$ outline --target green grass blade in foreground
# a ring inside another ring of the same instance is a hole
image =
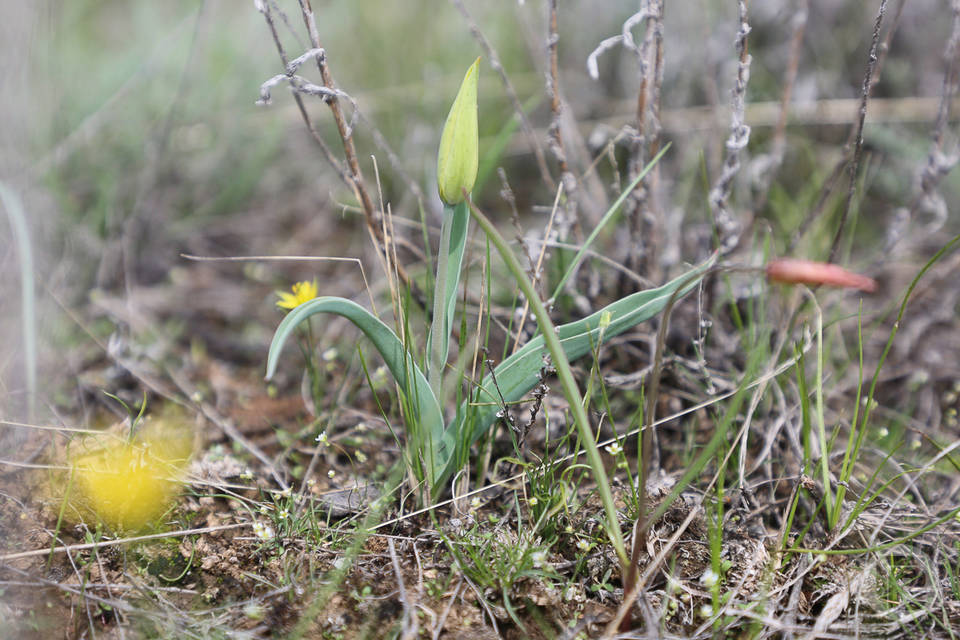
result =
[[[675,291],[686,283],[680,295],[686,294],[698,285],[699,279],[694,276],[703,274],[715,263],[716,253],[706,261],[658,288],[635,293],[613,303],[581,320],[560,326],[556,330],[563,352],[570,361],[591,353],[591,345],[597,346],[661,312]],[[495,368],[493,376],[489,375],[484,378],[474,402],[482,406],[474,422],[474,430],[470,442],[476,441],[497,419],[501,395],[506,403],[519,401],[540,382],[540,372],[548,351],[542,334],[536,336]],[[600,327],[601,317],[610,312],[610,324],[603,331]],[[465,412],[462,406],[457,419],[461,420]],[[457,421],[452,427],[456,433],[460,427]]]
[[[575,271],[586,252],[599,233],[619,210],[622,204],[638,184],[649,172],[669,149],[672,143],[668,143],[643,169],[636,178],[632,181],[608,210],[587,238],[557,285],[550,299],[551,302],[555,301],[569,278]]]
[[[21,279],[21,310],[23,327],[24,351],[28,397],[28,414],[32,420],[35,407],[37,387],[37,348],[36,325],[36,307],[32,249],[26,217],[20,198],[5,183],[0,183],[0,196],[12,228],[15,243],[18,248],[18,257]]]
[[[286,342],[297,326],[317,313],[331,313],[348,319],[366,335],[383,358],[401,390],[406,394],[418,415],[409,417],[409,424],[415,427],[416,433],[409,434],[412,444],[418,448],[415,457],[423,460],[431,488],[436,486],[437,477],[440,471],[446,468],[454,450],[454,442],[444,427],[441,407],[433,393],[425,376],[405,349],[402,342],[390,328],[363,307],[349,300],[338,297],[319,297],[304,303],[292,310],[282,321],[275,332],[268,354],[266,380],[274,375],[281,352]]]

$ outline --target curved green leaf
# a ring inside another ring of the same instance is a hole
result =
[[[715,253],[705,262],[658,288],[635,293],[617,301],[583,319],[557,327],[558,335],[565,354],[572,361],[591,352],[601,339],[605,342],[662,311],[675,291],[682,288],[678,295],[682,296],[692,290],[717,258]],[[484,378],[476,396],[470,401],[481,405],[472,418],[472,433],[469,438],[462,438],[460,442],[471,443],[477,440],[497,419],[502,401],[508,403],[519,401],[540,382],[540,373],[548,354],[542,335],[537,335],[496,367],[493,376],[489,375]],[[462,429],[469,413],[465,402],[459,409],[456,420],[449,429],[452,437]],[[605,312],[610,312],[610,323],[601,335],[600,320]]]
[[[423,464],[431,487],[435,486],[435,482],[440,471],[446,467],[454,451],[453,437],[444,429],[442,410],[424,375],[395,333],[379,319],[358,304],[340,297],[319,297],[300,305],[287,314],[276,330],[268,354],[266,379],[271,379],[276,370],[279,357],[287,340],[297,326],[317,313],[330,313],[347,318],[365,334],[383,358],[400,388],[409,400],[415,415],[408,416],[408,425],[412,431],[409,435]]]

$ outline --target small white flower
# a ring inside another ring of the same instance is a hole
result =
[[[605,447],[605,450],[611,455],[615,456],[623,452],[623,448],[619,442],[615,442]]]
[[[279,494],[280,496],[285,498],[290,496],[292,493],[292,488],[290,487],[286,487],[286,488],[282,490]]]
[[[368,458],[366,454],[362,451],[358,451],[355,453],[355,457],[358,463],[362,463],[366,462]]]
[[[540,550],[535,552],[531,556],[532,562],[535,567],[540,568],[546,563],[547,559],[547,555],[545,551]]]
[[[332,469],[330,469],[327,474],[329,478],[333,479],[335,477],[336,473],[336,471]]]
[[[887,427],[881,427],[878,431],[878,436],[881,438],[885,438],[889,435],[889,431]]]
[[[475,497],[471,499],[470,505],[472,509],[477,509],[482,505],[481,501],[479,497]]]
[[[710,588],[716,585],[719,579],[719,576],[712,568],[708,567],[701,576],[700,581],[705,587]]]
[[[258,521],[253,524],[254,535],[262,540],[269,540],[273,538],[275,534],[273,528]]]
[[[326,431],[322,431],[316,438],[316,442],[322,447],[326,447],[329,446],[328,436]]]
[[[528,502],[530,506],[536,506],[539,502],[538,498],[534,496],[530,498]]]
[[[700,608],[700,613],[703,618],[710,618],[713,614],[713,609],[712,605],[708,604],[703,604]]]
[[[289,517],[289,513],[288,509],[284,508],[283,508],[278,511],[278,518],[283,519],[285,519]]]
[[[322,352],[321,357],[323,361],[328,362],[332,361],[338,356],[338,352],[336,348],[331,347]]]
[[[312,477],[310,477],[306,482],[307,486],[311,488],[315,486],[317,482],[316,478]]]
[[[582,551],[586,551],[590,549],[591,545],[589,541],[585,539],[581,539],[577,544],[576,547]]]

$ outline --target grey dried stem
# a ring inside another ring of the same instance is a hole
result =
[[[293,91],[292,95],[295,103],[308,130],[319,147],[330,165],[346,184],[350,184],[350,179],[346,168],[336,156],[316,129],[303,101],[302,97],[297,91]],[[280,57],[285,69],[289,67],[289,58],[279,36],[273,16],[273,10],[268,2],[258,2],[256,6],[264,17]],[[261,87],[261,101],[263,98],[263,87]]]
[[[349,169],[349,183],[361,203],[371,231],[382,244],[378,220],[379,216],[372,199],[364,184],[362,173],[359,165],[351,130],[346,121],[339,99],[335,95],[324,99],[331,111],[334,121],[343,144],[345,158]],[[314,14],[309,0],[298,0],[312,47],[316,49],[322,48],[320,42]],[[331,89],[337,89],[325,56],[314,57],[324,86]]]
[[[920,191],[911,206],[909,218],[913,217],[922,209],[932,214],[933,220],[925,231],[928,233],[937,229],[945,222],[948,214],[946,202],[937,189],[939,182],[960,160],[960,150],[958,146],[956,134],[950,135],[948,128],[951,106],[958,87],[958,63],[960,63],[960,0],[953,0],[951,5],[952,17],[952,30],[944,50],[943,59],[945,67],[939,108],[931,139],[931,144],[926,163],[920,173]],[[953,147],[948,151],[944,149],[945,141],[949,134]]]
[[[709,205],[714,218],[714,223],[722,255],[731,252],[738,244],[743,225],[729,209],[729,199],[732,192],[733,184],[740,167],[740,153],[748,144],[751,130],[745,121],[745,98],[750,76],[751,56],[749,55],[747,39],[751,29],[748,20],[746,0],[739,0],[738,4],[739,28],[735,43],[739,59],[736,78],[732,92],[732,107],[730,133],[725,144],[727,152],[721,173],[711,190],[708,197]]]
[[[640,54],[642,74],[641,87],[638,93],[636,117],[636,133],[628,167],[628,180],[634,180],[650,158],[659,153],[661,129],[660,118],[660,99],[663,76],[663,25],[664,5],[662,0],[651,0],[649,4],[649,15],[646,32]],[[663,229],[662,211],[657,203],[656,187],[660,168],[655,167],[644,178],[627,204],[627,214],[630,221],[631,243],[640,249],[631,251],[630,258],[634,270],[640,271],[645,262],[647,275],[655,280],[659,280],[656,255]],[[650,74],[651,56],[653,69]]]
[[[849,168],[849,178],[847,194],[841,216],[830,251],[828,262],[834,262],[838,252],[841,238],[851,211],[856,190],[857,177],[862,156],[863,138],[863,130],[867,112],[867,107],[873,84],[872,79],[878,63],[878,53],[882,24],[888,0],[881,0],[875,21],[870,50],[862,84],[858,118],[855,131],[853,155]]]
[[[552,119],[548,131],[550,149],[557,163],[565,193],[563,212],[558,215],[556,221],[557,239],[564,242],[569,236],[570,230],[578,224],[577,203],[578,186],[577,180],[569,166],[561,128],[561,121],[563,113],[563,103],[560,92],[558,63],[559,38],[556,0],[550,0],[548,4],[549,9],[547,47],[548,51],[548,73],[546,77],[546,90],[550,100]]]
[[[637,58],[639,86],[635,119],[632,127],[626,127],[632,140],[628,171],[628,181],[633,181],[646,165],[648,159],[659,151],[661,130],[660,115],[660,96],[663,77],[663,26],[664,4],[661,0],[646,0],[637,12],[624,21],[620,34],[603,40],[587,58],[588,73],[595,80],[599,79],[598,57],[615,46],[622,46]],[[630,223],[630,239],[627,260],[634,271],[640,271],[645,264],[647,275],[657,276],[648,270],[655,267],[657,261],[653,256],[662,226],[662,215],[655,196],[658,168],[655,167],[639,184],[625,205],[625,214]],[[632,30],[645,21],[646,25],[643,42],[637,46]]]

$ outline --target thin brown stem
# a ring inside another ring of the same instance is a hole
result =
[[[346,162],[349,170],[346,174],[348,186],[352,188],[365,214],[367,226],[383,247],[382,231],[378,222],[379,214],[368,191],[365,187],[352,135],[352,130],[345,118],[341,104],[336,94],[323,98],[330,109],[339,135],[342,140]],[[317,49],[321,48],[315,17],[309,0],[299,0],[304,21],[308,31],[311,46]],[[315,60],[324,86],[335,91],[336,85],[325,56],[316,56]]]

